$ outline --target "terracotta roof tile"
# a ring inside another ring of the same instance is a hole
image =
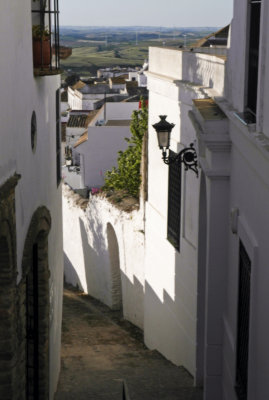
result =
[[[79,80],[80,81],[76,82],[77,83],[73,85],[72,88],[74,90],[83,88],[86,84],[83,82]]]

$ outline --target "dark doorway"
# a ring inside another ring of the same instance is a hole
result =
[[[34,243],[32,251],[32,260],[31,267],[26,278],[26,379],[26,396],[27,400],[39,400],[39,349],[38,351],[39,343],[39,315],[38,311],[39,303],[39,295],[38,290],[39,286],[38,277],[38,244]]]

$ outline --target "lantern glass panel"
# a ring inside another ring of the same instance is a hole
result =
[[[158,133],[157,131],[158,141],[158,142],[160,149],[165,148],[169,148],[170,142],[170,132],[166,131],[159,131]]]

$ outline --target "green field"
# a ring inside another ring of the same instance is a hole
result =
[[[82,74],[95,74],[98,69],[103,67],[120,66],[140,66],[143,64],[144,60],[148,58],[148,48],[151,46],[162,46],[162,43],[155,41],[151,41],[149,42],[144,42],[137,45],[126,43],[104,46],[106,45],[75,47],[72,51],[72,56],[65,60],[61,60],[61,66],[64,71],[70,70],[75,73]],[[182,42],[182,40],[177,40],[172,43],[166,42],[166,45],[178,47]]]
[[[148,48],[151,46],[159,46],[178,47],[183,44],[187,36],[187,44],[190,45],[198,39],[206,35],[209,32],[205,29],[200,31],[170,31],[159,33],[156,30],[139,32],[139,36],[134,30],[126,28],[118,29],[114,28],[107,32],[99,30],[93,32],[83,29],[63,28],[61,32],[61,44],[73,47],[72,56],[65,60],[61,60],[61,67],[64,71],[64,77],[68,74],[91,75],[95,75],[97,70],[102,67],[125,66],[135,67],[136,66],[142,66],[143,62],[148,58]]]

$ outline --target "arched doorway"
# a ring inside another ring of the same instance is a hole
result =
[[[0,379],[0,398],[10,400],[16,397],[16,366],[17,356],[16,352],[17,346],[16,330],[17,326],[16,321],[16,274],[14,252],[11,233],[7,222],[0,221],[1,228],[0,231]]]
[[[21,176],[16,174],[4,183],[0,188],[0,398],[10,400],[19,398],[20,386],[18,382],[20,338],[18,330],[18,323],[19,317],[18,312],[17,281],[16,244],[16,228],[15,205],[15,188]]]
[[[121,272],[120,267],[119,250],[118,241],[114,229],[109,222],[107,225],[107,235],[109,254],[110,261],[111,283],[111,308],[114,310],[122,310],[122,293]]]
[[[199,205],[199,218],[198,249],[198,279],[197,292],[198,290],[197,299],[197,333],[196,368],[196,386],[203,386],[204,382],[204,370],[205,348],[205,304],[206,282],[206,269],[207,235],[207,207],[206,184],[206,178],[202,170],[201,175]]]
[[[48,236],[51,225],[51,220],[49,212],[45,207],[39,207],[33,215],[25,242],[22,264],[22,280],[20,284],[23,308],[21,313],[24,320],[25,354],[25,396],[27,400],[48,400],[49,394],[49,275],[50,277],[48,262]]]

